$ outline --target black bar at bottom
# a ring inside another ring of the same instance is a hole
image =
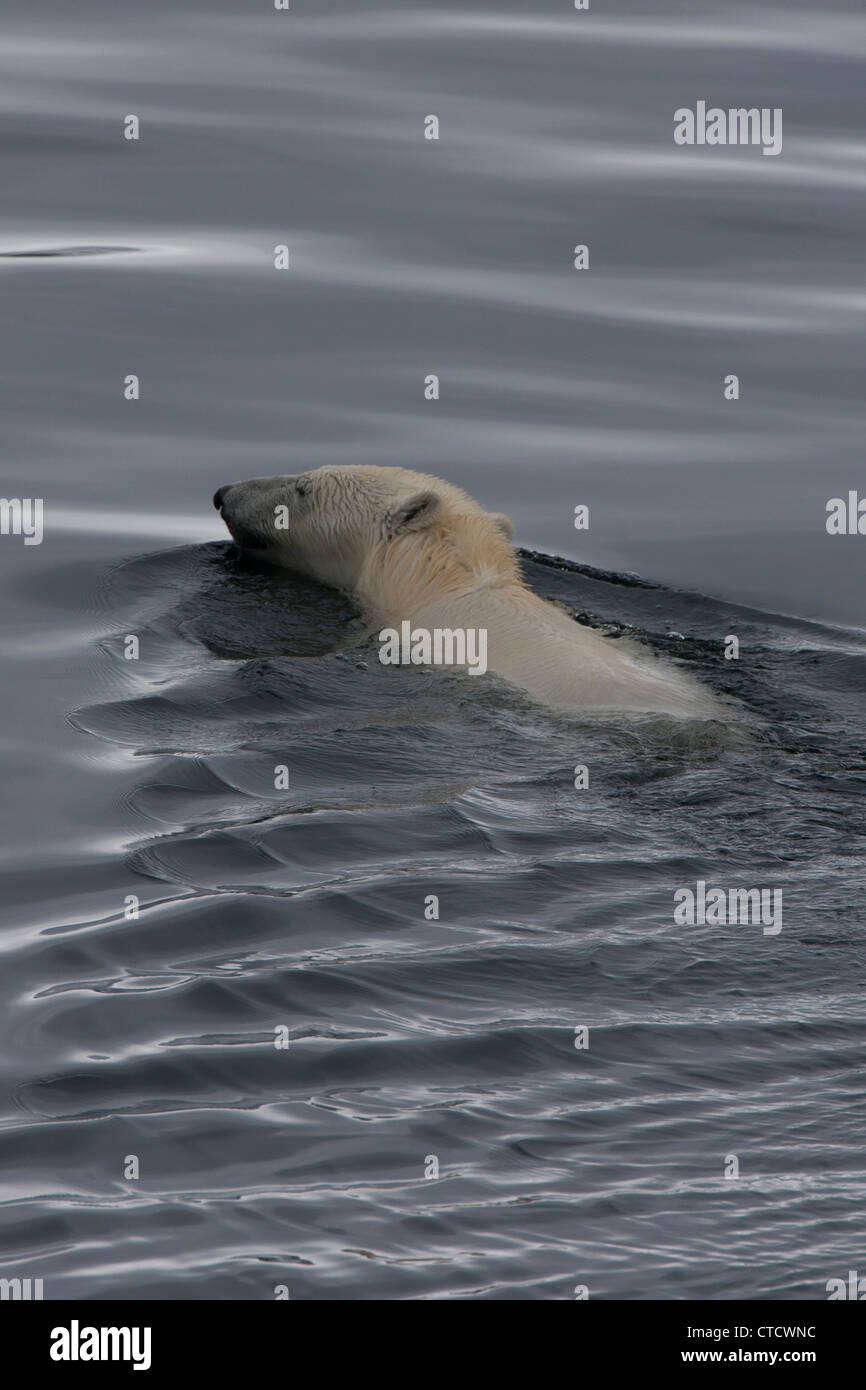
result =
[[[472,1337],[472,1362],[484,1364],[485,1376],[496,1370],[500,1347],[511,1376],[525,1376],[525,1357],[540,1371],[552,1355],[574,1354],[576,1373],[601,1366],[609,1373],[666,1374],[674,1368],[699,1374],[708,1367],[737,1370],[743,1367],[805,1368],[825,1378],[859,1364],[866,1324],[858,1301],[625,1302],[575,1300],[564,1315],[540,1326],[534,1313],[522,1330],[510,1313],[508,1324],[487,1323],[487,1314],[429,1309],[422,1323],[406,1323],[391,1303],[380,1328],[374,1302],[359,1300],[357,1315],[345,1301],[202,1302],[196,1301],[35,1302],[3,1301],[0,1316],[7,1355],[14,1347],[20,1373],[37,1371],[60,1383],[77,1376],[98,1377],[101,1371],[160,1379],[170,1372],[205,1373],[220,1377],[301,1373],[309,1379],[309,1360],[319,1361],[319,1373],[333,1378],[342,1363],[355,1374],[370,1375],[372,1356],[386,1381],[442,1368],[442,1375],[454,1376],[456,1350],[450,1332]],[[403,1335],[407,1331],[426,1340],[406,1345]],[[524,1370],[514,1364],[515,1333]],[[316,1334],[320,1318],[324,1339]]]

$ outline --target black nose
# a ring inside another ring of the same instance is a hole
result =
[[[213,497],[213,505],[218,510],[222,509],[223,502],[226,494],[229,490],[230,484],[219,488],[215,493]]]

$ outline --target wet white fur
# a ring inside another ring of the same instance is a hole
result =
[[[572,620],[564,611],[534,594],[523,582],[511,540],[513,529],[507,517],[488,513],[460,489],[434,477],[399,468],[367,466],[327,467],[299,475],[254,479],[232,485],[223,495],[223,517],[240,544],[257,537],[256,552],[270,560],[314,577],[353,596],[373,633],[409,620],[415,628],[487,628],[489,668],[541,703],[571,711],[608,710],[661,713],[683,717],[718,717],[720,710],[713,697],[689,676],[626,639],[608,639]],[[288,507],[289,529],[275,529],[276,507]]]

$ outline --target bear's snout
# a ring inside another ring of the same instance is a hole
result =
[[[213,496],[213,502],[235,543],[242,549],[260,552],[268,549],[273,543],[274,537],[268,523],[267,508],[262,508],[255,491],[251,500],[249,496],[250,482],[240,482],[219,487]]]

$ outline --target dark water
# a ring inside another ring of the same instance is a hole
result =
[[[3,651],[1,1275],[44,1278],[46,1297],[267,1298],[283,1283],[295,1298],[556,1298],[742,1298],[825,1298],[826,1280],[866,1271],[863,1161],[866,538],[826,536],[825,503],[863,478],[863,7],[623,3],[576,15],[565,5],[301,5],[282,15],[240,4],[13,4],[0,51],[5,217],[1,239],[4,495],[45,497],[45,543],[0,537]],[[336,595],[245,561],[223,540],[208,498],[226,480],[332,462],[402,464],[444,475],[515,518],[520,542],[581,563],[525,558],[532,586],[611,635],[630,631],[734,701],[730,726],[566,719],[533,707],[497,682],[382,668]],[[784,151],[675,149],[672,110],[699,100],[784,108]],[[783,890],[783,928],[676,925],[673,894],[698,883]],[[571,270],[574,243],[592,245],[592,271]],[[443,122],[439,145],[420,139],[428,112]],[[743,398],[725,403],[720,381],[738,372]],[[426,373],[441,373],[442,400],[423,401]],[[590,531],[572,530],[575,503],[591,505]],[[141,116],[141,141],[121,139],[127,112]],[[126,374],[141,375],[142,400],[123,401]],[[291,245],[292,270],[272,269],[278,242]],[[741,640],[738,662],[721,655],[727,633]],[[123,659],[127,635],[139,636],[140,660]]]

